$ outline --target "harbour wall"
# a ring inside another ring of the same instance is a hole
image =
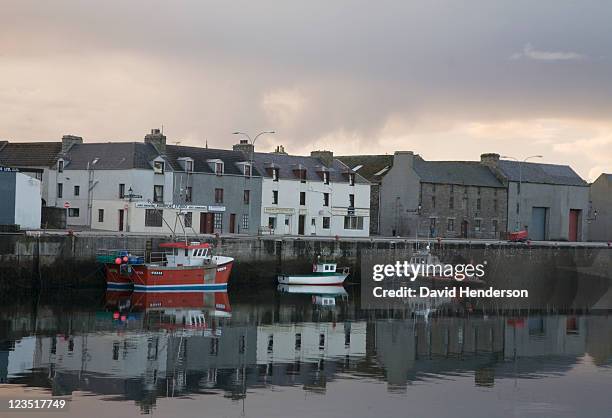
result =
[[[104,287],[102,267],[95,262],[96,253],[101,249],[158,250],[159,243],[169,240],[169,236],[119,235],[108,235],[97,233],[80,233],[76,234],[0,234],[0,289],[24,288]],[[216,247],[217,253],[233,256],[236,260],[231,281],[232,285],[251,286],[272,285],[278,272],[301,273],[311,270],[311,265],[318,255],[333,259],[340,266],[351,267],[353,280],[358,280],[363,254],[373,254],[404,261],[416,247],[414,240],[381,238],[345,239],[228,236],[208,238]],[[519,280],[549,283],[565,280],[569,286],[577,286],[571,278],[579,276],[598,278],[602,283],[590,281],[588,286],[605,286],[609,283],[612,266],[612,249],[606,245],[578,243],[517,243],[482,241],[457,241],[431,241],[432,251],[447,263],[480,263],[486,260],[490,275],[498,285]]]

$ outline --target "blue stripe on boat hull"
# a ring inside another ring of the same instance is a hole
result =
[[[107,289],[114,290],[126,290],[131,289],[134,287],[132,283],[108,283],[107,281]]]
[[[201,285],[154,285],[150,286],[142,285],[134,285],[134,290],[144,290],[150,292],[160,292],[179,291],[202,290],[227,290],[227,284],[203,284]]]

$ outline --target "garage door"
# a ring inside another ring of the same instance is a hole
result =
[[[547,207],[532,207],[532,215],[531,222],[529,230],[529,238],[533,240],[546,240],[546,219]]]

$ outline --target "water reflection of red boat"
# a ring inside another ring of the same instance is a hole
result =
[[[176,315],[181,311],[194,311],[205,312],[214,317],[231,317],[231,307],[227,292],[222,291],[216,292],[199,291],[181,292],[164,292],[118,291],[107,290],[106,295],[106,306],[108,309],[117,310],[121,313],[128,312],[142,312],[146,313],[159,312]]]
[[[131,289],[144,291],[167,292],[179,292],[197,290],[226,290],[234,259],[226,256],[213,255],[209,244],[197,242],[168,242],[159,245],[167,251],[163,253],[147,253],[143,251],[121,250],[102,250],[98,253],[97,260],[105,265],[107,288],[111,290],[120,290]]]

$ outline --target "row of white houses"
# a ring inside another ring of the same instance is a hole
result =
[[[184,228],[189,234],[254,234],[363,237],[369,235],[370,211],[370,183],[326,151],[313,151],[310,156],[294,156],[286,154],[280,146],[274,153],[258,153],[246,140],[234,146],[233,150],[211,149],[207,147],[190,147],[166,144],[166,137],[158,130],[152,130],[142,142],[85,143],[80,137],[64,136],[62,142],[28,143],[0,142],[0,162],[42,180],[42,206],[62,208],[66,211],[67,227],[120,232],[156,233],[182,232]]]

